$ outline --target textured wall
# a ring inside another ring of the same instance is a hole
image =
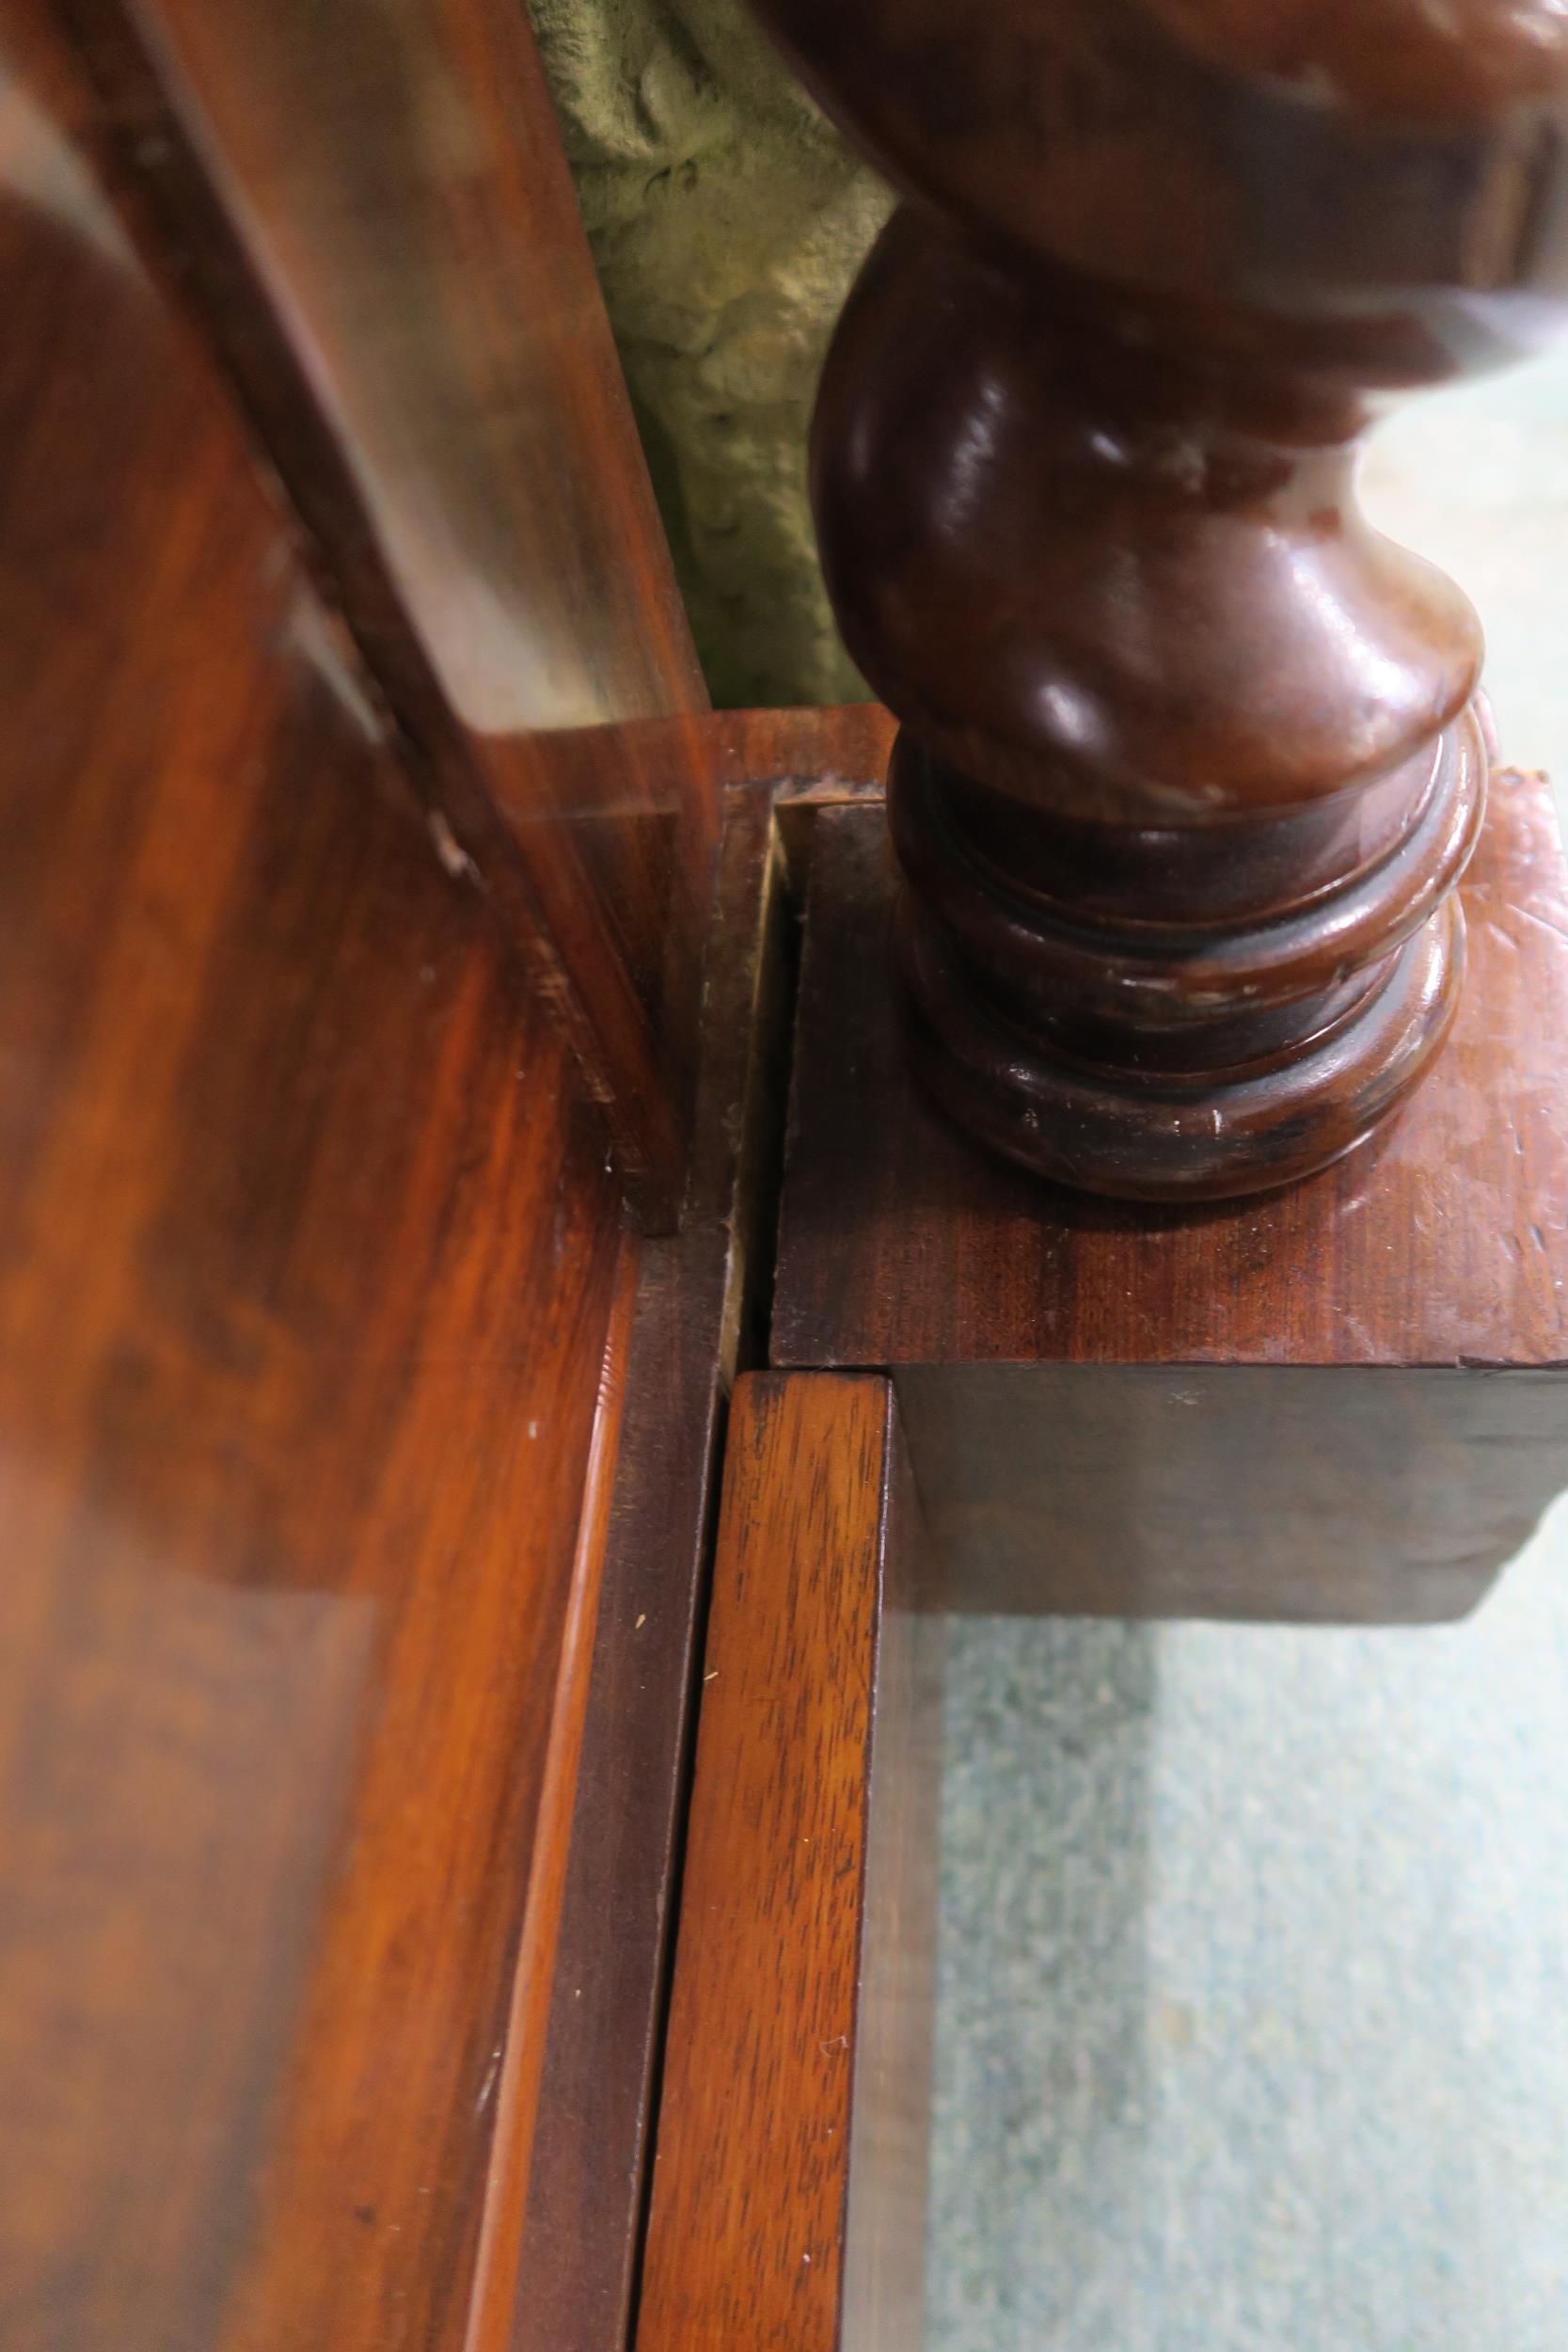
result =
[[[532,13],[666,525],[713,696],[720,705],[835,702],[866,691],[839,644],[822,593],[804,496],[804,438],[821,352],[851,278],[889,207],[890,196],[811,107],[737,0],[532,0]]]

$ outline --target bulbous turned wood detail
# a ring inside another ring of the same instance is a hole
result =
[[[1360,1141],[1422,1074],[1453,1016],[1465,959],[1456,885],[1481,827],[1488,758],[1474,704],[1482,645],[1469,604],[1436,569],[1371,531],[1354,495],[1359,438],[1389,396],[1505,359],[1540,331],[1543,297],[1568,288],[1568,23],[1542,0],[1366,1],[1354,10],[1315,0],[979,0],[959,19],[940,0],[762,0],[767,16],[817,97],[907,193],[852,292],[826,365],[813,430],[812,489],[825,575],[848,649],[902,723],[888,782],[889,816],[904,882],[898,945],[916,1056],[934,1094],[985,1141],[1062,1182],[1138,1198],[1225,1197],[1302,1177]]]

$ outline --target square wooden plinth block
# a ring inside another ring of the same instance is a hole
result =
[[[826,807],[815,818],[772,1333],[775,1365],[891,1369],[922,1500],[953,1607],[1013,1612],[1387,1621],[1449,1618],[1471,1607],[1568,1481],[1568,876],[1549,790],[1540,777],[1497,772],[1482,843],[1464,888],[1469,961],[1456,1030],[1414,1098],[1371,1140],[1319,1177],[1275,1195],[1190,1208],[1142,1208],[1066,1193],[985,1154],[927,1104],[906,1066],[888,947],[894,879],[879,807]]]

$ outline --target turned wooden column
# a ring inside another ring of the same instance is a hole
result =
[[[1454,891],[1482,824],[1488,760],[1475,701],[1482,642],[1472,608],[1439,571],[1372,532],[1354,500],[1360,437],[1391,395],[1504,361],[1538,335],[1568,277],[1568,17],[1541,0],[758,0],[813,93],[911,200],[894,215],[851,294],[824,372],[812,438],[813,498],[828,586],[849,650],[902,723],[888,776],[889,816],[904,882],[897,940],[913,1052],[927,1087],[977,1136],[1057,1181],[1138,1198],[1215,1197],[1266,1188],[1310,1172],[1360,1142],[1421,1077],[1447,1034],[1464,978],[1465,929]]]

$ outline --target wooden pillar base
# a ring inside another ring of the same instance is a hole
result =
[[[1159,1206],[1060,1190],[976,1149],[916,1079],[885,974],[895,927],[896,876],[875,805],[825,809],[815,817],[771,1348],[778,1366],[890,1367],[948,1603],[958,1609],[1370,1622],[1450,1618],[1472,1607],[1568,1478],[1568,873],[1544,781],[1498,771],[1478,853],[1463,885],[1470,965],[1447,1045],[1426,1080],[1363,1146],[1298,1185],[1239,1201]],[[1032,1066],[1017,1052],[1001,1073],[1020,1099]]]
[[[1105,1194],[1154,1200],[1238,1197],[1309,1175],[1357,1145],[1420,1078],[1453,1021],[1465,963],[1465,922],[1453,886],[1471,855],[1484,815],[1486,757],[1473,710],[1444,734],[1417,820],[1402,843],[1374,865],[1244,928],[1137,921],[1070,892],[1077,869],[1071,853],[1090,828],[1037,820],[1030,879],[1005,870],[963,820],[976,797],[901,735],[888,781],[891,832],[905,874],[897,945],[916,1066],[936,1100],[983,1142],[1057,1182]],[[1044,886],[1059,873],[1064,896]]]

